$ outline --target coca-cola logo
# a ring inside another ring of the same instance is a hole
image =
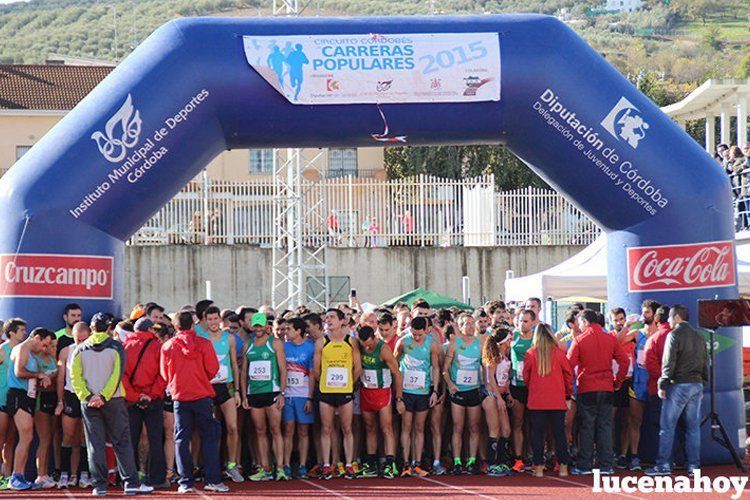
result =
[[[9,297],[81,298],[88,299],[113,299],[112,286],[113,261],[112,257],[50,254],[0,254],[0,296]]]
[[[735,285],[734,241],[729,241],[694,244],[628,248],[627,253],[628,269],[629,273],[628,288],[629,292],[654,291],[670,291],[729,286]]]

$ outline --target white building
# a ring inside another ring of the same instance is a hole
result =
[[[632,12],[637,10],[641,8],[643,4],[643,0],[606,0],[606,5],[604,6],[604,10],[614,12]]]

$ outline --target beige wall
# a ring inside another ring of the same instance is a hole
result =
[[[24,116],[0,114],[0,171],[4,172],[12,166],[16,161],[16,146],[32,146],[38,142],[44,134],[52,128],[61,118],[61,116]]]
[[[61,119],[62,115],[46,115],[26,116],[19,114],[5,114],[0,111],[0,170],[4,172],[16,162],[16,146],[32,146]],[[214,159],[207,167],[209,176],[215,179],[230,180],[246,180],[251,178],[249,171],[249,152],[245,150],[233,150],[224,152]],[[359,148],[358,153],[358,170],[375,170],[376,177],[385,178],[385,172],[383,168],[383,148],[371,148]],[[328,163],[328,151],[317,149],[303,149],[303,160],[309,162],[315,161],[324,172]]]
[[[225,152],[213,160],[207,168],[210,178],[229,180],[245,180],[250,178],[249,169],[249,152],[245,150],[235,150]],[[373,175],[377,178],[386,178],[384,167],[384,148],[359,148],[357,154],[358,170],[363,171],[374,171]],[[316,168],[326,172],[328,163],[328,149],[307,148],[302,150],[303,164],[313,164]],[[285,150],[281,150],[280,156],[282,159],[286,158]],[[309,174],[305,176],[315,181],[315,174]],[[253,176],[260,176],[264,174],[253,174]]]

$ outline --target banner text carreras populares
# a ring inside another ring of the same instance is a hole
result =
[[[248,62],[260,75],[293,104],[326,104],[499,101],[500,97],[500,55],[498,34],[494,33],[458,33],[454,34],[401,34],[272,36],[243,36],[245,54]]]

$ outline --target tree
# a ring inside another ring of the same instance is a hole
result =
[[[740,78],[750,78],[750,54],[747,54],[741,61],[739,66],[738,75],[736,75]]]
[[[458,179],[474,177],[494,173],[496,184],[500,189],[507,190],[529,186],[546,187],[546,183],[533,172],[507,148],[497,145],[481,145],[474,146],[397,147],[385,149],[385,167],[390,178],[399,178],[422,174]]]
[[[702,35],[702,45],[707,49],[716,51],[721,50],[723,45],[723,41],[721,37],[721,31],[718,26],[714,25],[707,25]]]

